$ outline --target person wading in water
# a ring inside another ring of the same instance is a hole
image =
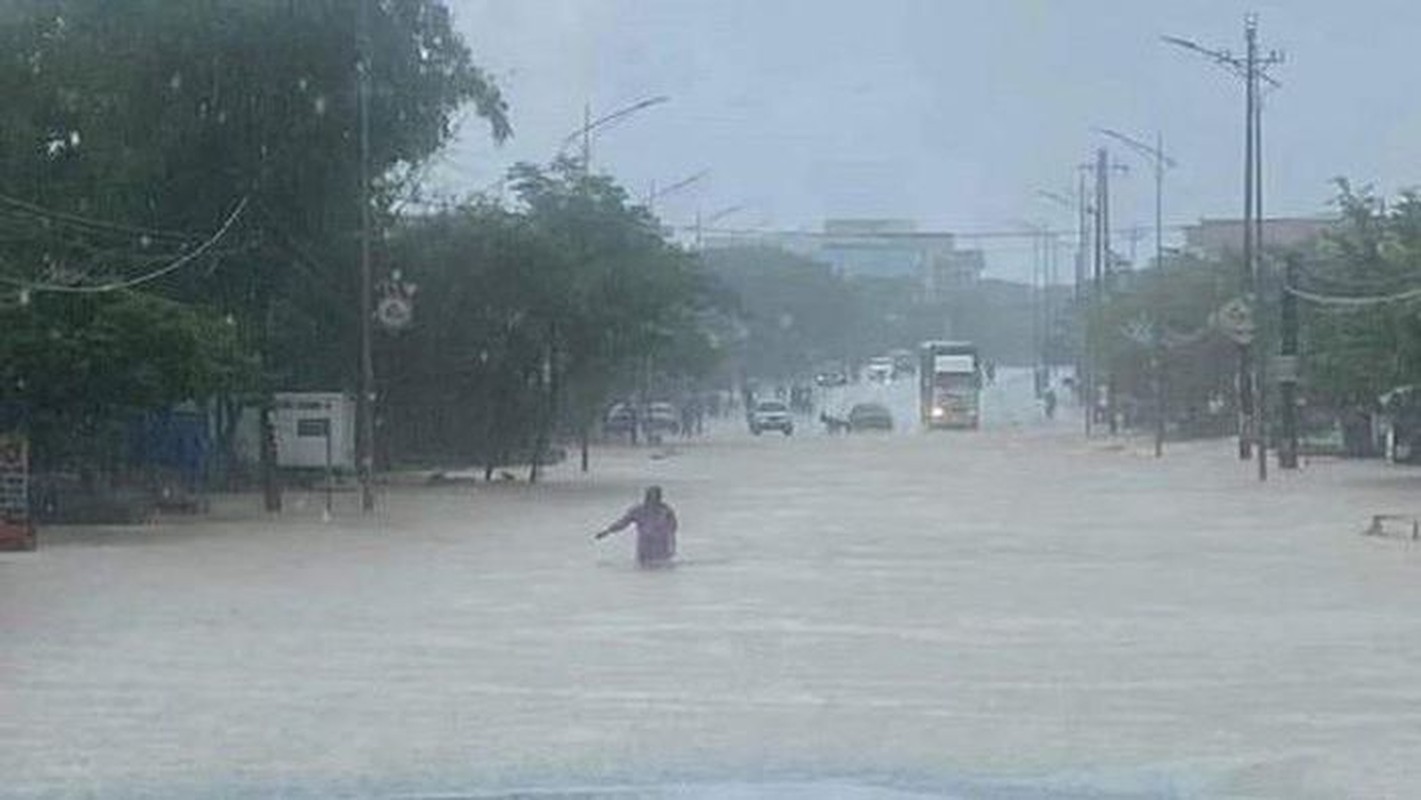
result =
[[[651,486],[646,491],[644,501],[628,510],[621,518],[594,535],[593,539],[600,540],[635,523],[637,532],[636,558],[640,566],[660,566],[669,564],[675,554],[678,522],[674,510],[662,500],[662,492],[660,486]]]

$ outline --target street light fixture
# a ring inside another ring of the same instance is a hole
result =
[[[710,169],[704,169],[672,183],[662,188],[658,189],[653,181],[645,200],[645,205],[649,211],[654,210],[654,204],[656,200],[682,190],[698,183],[710,174]]]
[[[613,124],[645,109],[660,105],[670,101],[670,97],[666,95],[658,95],[637,101],[595,119],[592,118],[590,104],[584,106],[584,124],[567,135],[562,142],[558,152],[562,154],[573,144],[581,139],[581,160],[584,170],[590,172],[591,154],[591,134],[596,130]]]
[[[702,248],[702,232],[704,226],[711,225],[729,216],[742,210],[747,206],[743,204],[736,204],[718,210],[703,218],[698,209],[695,219],[695,249],[699,252]]]
[[[591,134],[597,130],[622,120],[642,110],[669,102],[671,98],[665,95],[659,95],[635,102],[594,120],[590,118],[590,106],[584,106],[584,124],[564,137],[557,151],[556,156],[563,156],[569,147],[581,139],[581,147],[580,160],[584,173],[590,172],[591,144]],[[501,197],[508,180],[506,174],[501,176],[474,192],[479,195],[487,195],[491,192],[497,191]]]
[[[1154,169],[1155,185],[1155,233],[1156,267],[1161,265],[1163,256],[1162,231],[1162,202],[1164,173],[1166,169],[1177,168],[1177,162],[1164,151],[1162,134],[1157,132],[1155,144],[1151,145],[1113,129],[1105,128],[1095,128],[1097,132],[1109,137],[1125,145],[1139,154],[1151,160]]]

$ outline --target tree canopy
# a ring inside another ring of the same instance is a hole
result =
[[[359,226],[365,174],[377,217],[403,192],[420,164],[447,142],[460,109],[471,105],[498,141],[511,133],[505,101],[451,25],[448,8],[437,0],[384,0],[363,5],[345,0],[29,0],[7,5],[0,24],[0,207],[0,277],[14,289],[0,310],[16,326],[45,309],[42,330],[62,341],[86,341],[90,312],[112,322],[175,337],[159,350],[151,337],[116,335],[108,344],[136,348],[90,364],[89,369],[115,371],[85,386],[126,386],[120,373],[141,360],[148,371],[173,372],[157,384],[177,388],[203,369],[201,337],[218,328],[236,337],[235,364],[255,359],[260,369],[222,368],[253,380],[245,389],[352,387],[356,373]],[[0,400],[34,404],[47,389],[46,378],[78,371],[79,350],[45,347],[21,359],[29,376],[0,386]],[[368,163],[362,170],[357,74],[368,74]],[[96,292],[120,286],[126,296],[91,300],[39,300],[46,293]],[[139,406],[170,402],[173,394],[129,388],[119,395]],[[166,325],[174,312],[192,325]],[[50,313],[59,305],[84,312]]]
[[[510,172],[516,200],[512,207],[477,203],[403,221],[394,231],[391,256],[418,289],[418,312],[412,328],[387,344],[383,357],[394,448],[413,454],[496,464],[544,447],[548,437],[559,430],[586,437],[611,399],[670,389],[668,382],[702,376],[716,363],[716,353],[699,314],[712,306],[694,259],[665,240],[656,221],[644,208],[630,204],[625,191],[607,176],[587,174],[577,162],[559,159],[547,167],[521,163]]]

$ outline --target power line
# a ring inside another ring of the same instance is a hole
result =
[[[952,238],[959,240],[992,239],[1030,239],[1037,234],[1019,229],[1003,229],[979,231],[960,230],[848,233],[783,229],[735,228],[715,228],[705,227],[703,233],[729,236],[802,238],[807,239],[866,239],[910,241],[916,239]],[[1073,240],[1080,234],[1076,229],[1047,229],[1040,230],[1042,234]],[[1197,227],[1197,223],[1176,223],[1162,226],[1165,231],[1180,232]],[[1130,235],[1137,231],[1147,233],[1149,228],[1142,226],[1132,226],[1128,228],[1112,228],[1113,232]],[[677,226],[681,228],[691,228],[694,226]]]
[[[20,281],[8,278],[0,278],[5,282],[17,286],[26,291],[80,294],[97,294],[129,289],[155,280],[184,267],[201,257],[228,233],[247,207],[248,198],[243,197],[216,233],[200,244],[190,252],[181,256],[160,268],[139,276],[99,285],[71,285]]]
[[[1421,288],[1415,288],[1387,295],[1355,296],[1324,295],[1308,291],[1288,284],[1283,290],[1292,295],[1315,304],[1343,308],[1362,308],[1421,299]]]
[[[198,234],[128,225],[52,209],[4,194],[0,194],[0,206],[6,206],[24,212],[28,215],[75,226],[129,235],[135,235],[181,241],[187,241],[200,238]]]

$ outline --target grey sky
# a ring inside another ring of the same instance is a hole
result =
[[[817,228],[825,216],[906,216],[926,227],[964,232],[1010,229],[1026,218],[1071,228],[1071,214],[1034,197],[1038,189],[1069,190],[1079,164],[1099,141],[1091,126],[1109,126],[1147,138],[1158,128],[1181,166],[1168,178],[1167,222],[1239,213],[1242,85],[1221,68],[1159,42],[1162,33],[1241,51],[1244,12],[1258,11],[1264,46],[1284,49],[1288,61],[1274,72],[1285,85],[1269,97],[1266,124],[1268,214],[1309,214],[1325,211],[1334,175],[1388,190],[1421,183],[1421,107],[1411,90],[1412,49],[1421,26],[1421,2],[1298,0],[1293,2],[1044,0],[659,0],[450,0],[478,61],[497,75],[511,102],[516,139],[499,149],[488,142],[485,129],[469,122],[436,174],[440,188],[461,192],[489,184],[514,160],[548,160],[591,102],[595,114],[656,94],[673,99],[597,136],[593,160],[638,193],[708,168],[709,178],[657,205],[668,223],[687,224],[697,212],[744,204],[725,226]],[[1121,227],[1152,221],[1152,182],[1143,164],[1117,183],[1116,220]],[[995,273],[1017,276],[1030,248],[1025,242],[988,242]]]

